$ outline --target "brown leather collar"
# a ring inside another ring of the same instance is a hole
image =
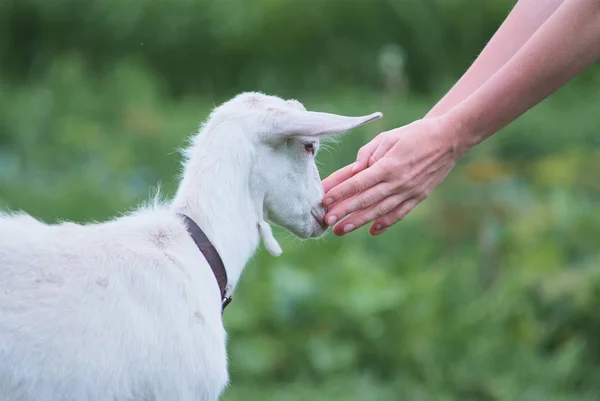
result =
[[[178,215],[183,218],[187,226],[187,230],[199,249],[205,257],[211,268],[219,286],[221,294],[222,306],[222,313],[227,305],[231,302],[232,298],[226,295],[226,291],[228,280],[226,270],[218,252],[205,234],[200,228],[191,218],[186,215],[179,213]]]

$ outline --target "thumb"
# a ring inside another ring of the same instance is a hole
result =
[[[357,154],[357,158],[354,164],[353,163],[352,173],[355,174],[363,170],[369,166],[369,161],[371,157],[376,150],[379,146],[382,139],[381,134],[380,134],[371,141],[360,148]]]

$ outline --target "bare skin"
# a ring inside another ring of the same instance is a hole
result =
[[[378,235],[403,218],[442,182],[461,158],[473,147],[504,127],[568,82],[583,70],[600,58],[600,0],[520,0],[475,62],[457,83],[424,118],[407,125],[380,134],[359,150],[356,162],[337,171],[323,181],[325,192],[323,203],[330,207],[325,219],[337,235],[343,235],[371,222],[369,233]]]

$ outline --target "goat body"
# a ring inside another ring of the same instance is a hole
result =
[[[45,224],[24,213],[0,214],[0,401],[216,401],[228,383],[226,335],[221,316],[221,297],[215,277],[177,213],[183,213],[194,219],[211,240],[223,260],[229,279],[228,294],[234,290],[244,267],[262,240],[269,252],[277,256],[281,251],[267,221],[279,224],[301,238],[319,237],[326,229],[322,221],[325,210],[320,204],[322,189],[314,160],[304,149],[307,142],[317,146],[319,136],[344,131],[380,117],[379,113],[363,117],[345,117],[322,113],[308,112],[298,103],[256,93],[245,93],[216,108],[186,149],[182,177],[175,199],[165,204],[157,202],[110,221],[83,225],[72,223]]]

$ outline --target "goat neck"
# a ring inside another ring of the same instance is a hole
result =
[[[205,233],[221,256],[228,276],[228,294],[232,293],[246,264],[258,247],[260,239],[257,226],[262,205],[258,205],[251,191],[250,183],[253,149],[250,143],[233,134],[235,127],[230,127],[233,132],[222,126],[218,135],[210,129],[203,129],[200,134],[192,138],[191,144],[184,152],[185,158],[181,180],[171,207],[172,211],[185,214],[194,220]]]

